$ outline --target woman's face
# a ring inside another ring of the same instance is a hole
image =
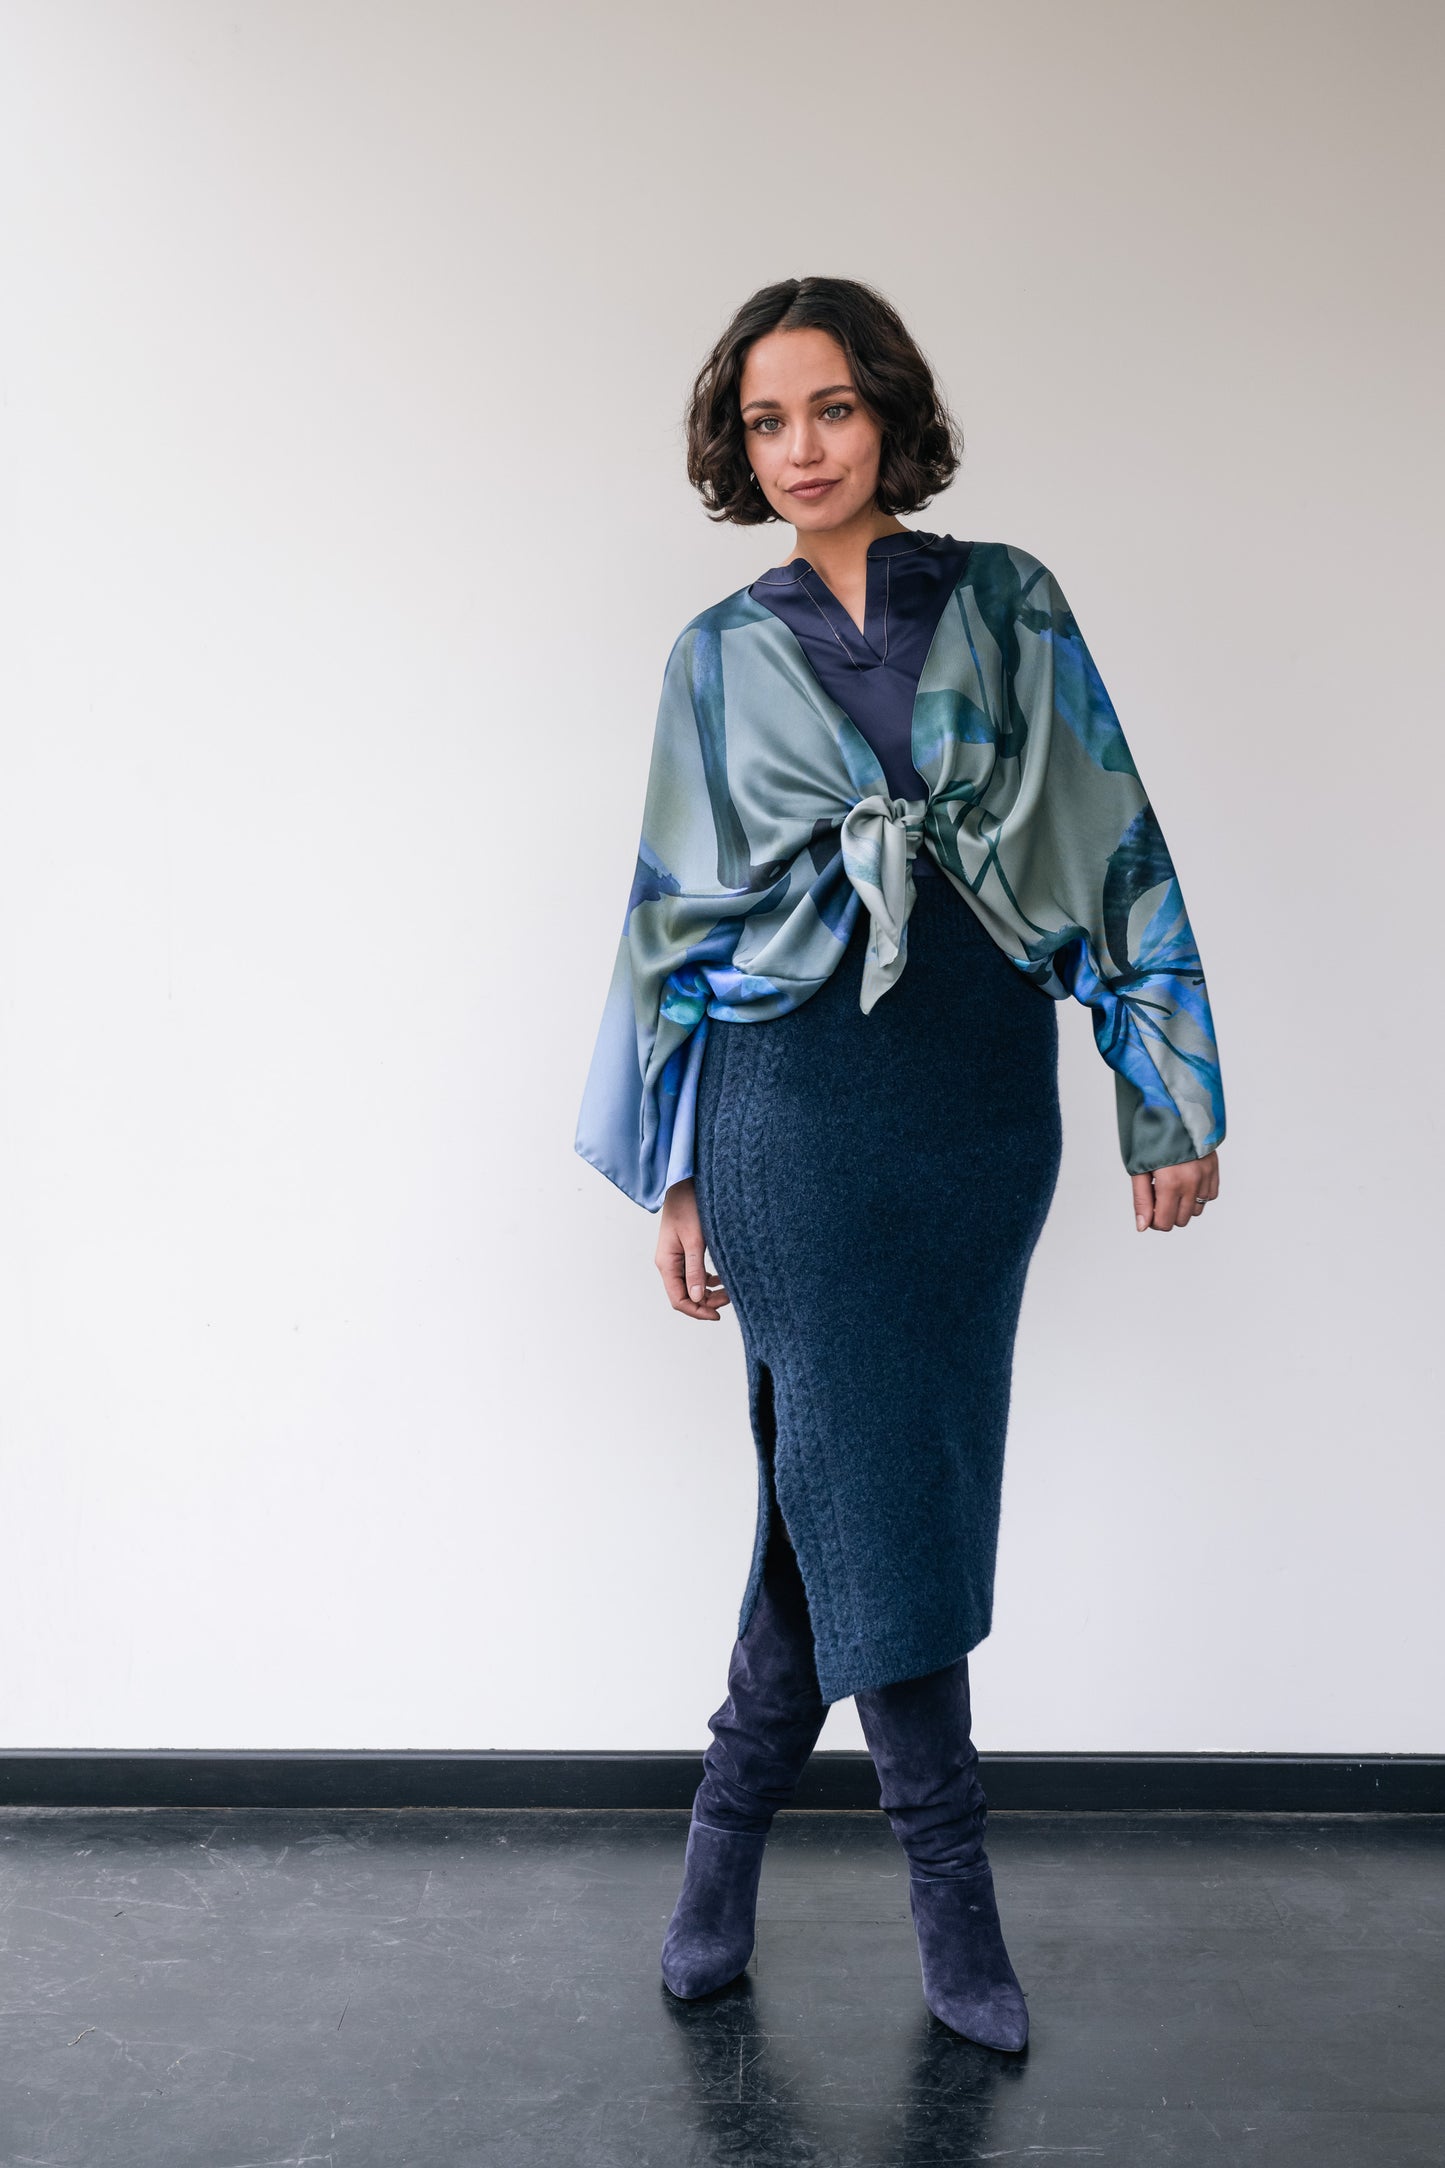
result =
[[[744,358],[739,397],[746,445],[753,470],[771,508],[800,531],[815,532],[836,528],[869,509],[876,495],[882,440],[882,429],[856,393],[845,351],[829,333],[816,329],[774,330],[755,341]]]

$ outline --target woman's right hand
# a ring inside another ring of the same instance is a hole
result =
[[[691,1178],[670,1185],[663,1198],[655,1262],[671,1305],[685,1316],[704,1321],[717,1321],[722,1308],[730,1299],[720,1279],[707,1268],[706,1251]]]

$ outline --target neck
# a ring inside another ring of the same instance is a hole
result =
[[[835,588],[850,577],[861,578],[866,570],[866,555],[869,544],[881,536],[908,531],[896,517],[881,512],[873,502],[849,520],[824,530],[795,529],[795,545],[784,563],[804,558],[828,585]]]

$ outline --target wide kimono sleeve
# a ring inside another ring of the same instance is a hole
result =
[[[1092,1012],[1094,1040],[1114,1075],[1120,1151],[1130,1174],[1204,1157],[1224,1137],[1224,1092],[1205,976],[1174,863],[1093,657],[1052,570],[1014,545],[978,544],[961,600],[955,659],[938,660],[938,791],[928,811],[942,865],[967,892],[1017,966],[1056,1000],[1072,996]]]
[[[749,867],[727,786],[716,629],[694,624],[681,633],[667,660],[654,735],[636,868],[576,1129],[575,1150],[647,1210],[657,1209],[669,1185],[692,1175],[696,1093],[711,1000],[715,1006],[754,990],[733,968],[732,958],[747,915],[768,901],[778,870]]]
[[[1006,725],[1019,756],[1012,801],[995,840],[1026,938],[1025,966],[1057,999],[1069,994],[1089,1008],[1097,1049],[1114,1072],[1119,1144],[1127,1171],[1140,1174],[1204,1156],[1223,1140],[1225,1110],[1216,1036],[1202,963],[1172,858],[1108,693],[1063,592],[1047,568],[1015,551],[1012,559],[1022,573],[1011,610],[1013,637],[1005,640]]]

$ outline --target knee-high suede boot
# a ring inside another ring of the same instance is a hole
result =
[[[911,1909],[917,1935],[925,2000],[935,2016],[965,2037],[996,2049],[1019,2051],[1028,2039],[1027,2006],[1002,1938],[990,1867],[983,1843],[987,1814],[972,1738],[967,1658],[943,1670],[854,1696],[861,1723],[880,1781],[881,1803],[909,1860]]]
[[[801,1575],[779,1511],[775,1509],[760,1591],[745,1633],[734,1644],[728,1675],[729,1697],[708,1721],[714,1740],[704,1755],[704,1778],[695,1796],[686,1850],[683,1885],[662,1948],[662,1973],[666,1987],[679,1998],[696,1999],[726,1985],[744,1969],[753,1949],[757,1892],[765,1844],[774,1814],[792,1795],[821,1730],[827,1710],[819,1695],[810,1622]]]

